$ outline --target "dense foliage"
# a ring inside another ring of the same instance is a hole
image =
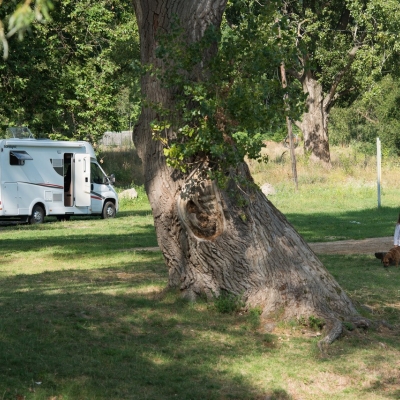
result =
[[[340,96],[348,99],[354,98],[357,91],[366,87],[383,74],[396,69],[400,47],[398,36],[400,25],[400,6],[398,1],[367,0],[335,1],[328,2],[307,0],[302,2],[292,1],[285,1],[280,9],[281,23],[285,25],[282,38],[286,41],[288,46],[297,48],[297,58],[296,63],[290,65],[295,69],[292,74],[296,79],[308,71],[314,75],[321,83],[325,94],[334,90],[336,98]]]
[[[0,62],[0,89],[2,93],[2,101],[0,105],[0,123],[3,128],[9,125],[28,125],[37,136],[49,136],[53,138],[65,138],[84,139],[95,142],[102,136],[105,131],[127,129],[138,111],[138,89],[137,76],[133,73],[132,64],[138,57],[138,40],[136,24],[131,5],[126,1],[65,0],[61,2],[57,2],[51,14],[52,20],[44,24],[33,22],[29,34],[24,34],[24,40],[20,41],[14,36],[9,41],[10,50],[8,58]]]
[[[173,128],[178,132],[176,138],[163,141],[170,165],[182,169],[205,158],[213,166],[235,164],[247,155],[257,159],[265,137],[280,139],[286,136],[285,115],[296,121],[306,109],[306,93],[302,80],[307,73],[320,83],[325,96],[337,110],[332,116],[331,142],[346,144],[355,141],[372,143],[378,134],[388,152],[400,150],[400,142],[397,132],[398,117],[395,111],[399,90],[397,82],[399,54],[400,6],[397,0],[338,1],[279,1],[229,0],[221,32],[211,30],[201,43],[188,48],[178,22],[171,32],[160,40],[158,55],[161,60],[170,59],[163,71],[157,71],[167,85],[175,85],[177,95],[174,110],[159,110],[159,118],[153,125],[155,137],[165,138],[165,129]],[[28,125],[37,136],[85,139],[95,142],[105,131],[131,129],[139,112],[138,73],[132,66],[139,57],[137,28],[131,4],[125,0],[80,1],[72,0],[51,3],[47,0],[27,1],[20,5],[15,1],[0,3],[0,40],[3,50],[8,50],[8,58],[0,62],[0,125],[2,129],[9,125]],[[203,52],[219,50],[199,74],[198,66]],[[283,64],[286,68],[289,86],[282,90],[279,67]]]
[[[349,107],[353,102],[366,104],[368,97],[372,102],[373,95],[359,100],[364,93],[377,93],[377,84],[385,75],[395,75],[398,71],[397,63],[400,48],[398,39],[400,4],[396,1],[383,2],[379,0],[322,2],[318,1],[294,1],[278,2],[243,0],[230,0],[228,4],[221,33],[210,31],[202,43],[187,48],[184,35],[176,28],[160,41],[159,56],[164,61],[164,71],[159,75],[167,86],[174,85],[176,89],[176,102],[172,110],[159,110],[159,117],[153,127],[154,135],[163,141],[169,164],[186,171],[193,162],[206,160],[221,170],[242,160],[245,155],[258,159],[262,142],[267,136],[282,138],[285,134],[284,115],[288,114],[293,121],[300,121],[302,113],[306,112],[310,94],[307,88],[307,79],[319,83],[328,115],[333,106]],[[218,45],[218,53],[200,73],[198,67],[203,51]],[[394,127],[389,130],[385,129],[388,146],[398,146]],[[287,90],[282,90],[279,68],[285,66],[289,78]],[[369,134],[357,135],[357,139],[369,141],[378,131],[371,128]],[[176,137],[168,137],[167,132],[170,128],[178,132]],[[347,131],[346,135],[354,135]]]
[[[282,60],[282,49],[276,36],[268,34],[273,31],[278,32],[278,26],[271,18],[274,8],[261,7],[255,2],[229,3],[221,32],[210,28],[200,42],[188,45],[186,36],[177,20],[170,32],[160,36],[157,55],[162,65],[153,71],[167,88],[173,87],[175,95],[170,109],[156,108],[160,105],[151,104],[158,110],[158,117],[152,126],[154,137],[162,141],[165,147],[164,153],[170,165],[185,172],[205,163],[213,174],[222,177],[230,166],[235,166],[247,157],[262,160],[260,152],[267,134],[281,130],[287,112],[294,118],[301,116],[302,98],[300,94],[289,96],[292,104],[288,107],[284,100],[285,93],[291,92],[293,87],[284,89],[280,81],[279,70]],[[271,22],[267,32],[259,27],[267,18]],[[169,134],[171,130],[176,134]]]
[[[50,19],[49,11],[53,9],[53,3],[49,0],[25,0],[24,2],[18,4],[14,1],[9,1],[4,4],[0,1],[1,8],[0,13],[0,50],[2,49],[4,58],[8,57],[8,39],[17,33],[20,39],[22,38],[24,33],[34,21],[42,22],[49,21]]]
[[[287,50],[283,54],[285,64],[294,84],[299,81],[303,83],[307,73],[320,82],[324,94],[332,96],[332,104],[340,98],[348,101],[356,98],[360,91],[369,87],[370,83],[396,68],[400,49],[398,38],[400,6],[398,1],[383,2],[379,0],[357,1],[336,1],[328,2],[307,0],[302,2],[294,1],[276,2],[275,13],[271,15],[280,26],[279,38],[281,45]],[[264,19],[258,29],[268,30],[269,35],[277,34],[269,29],[270,21]],[[238,3],[243,0],[233,0]],[[266,6],[267,2],[261,2]]]
[[[332,125],[331,134],[331,143],[341,145],[357,144],[362,146],[364,152],[373,152],[375,149],[375,141],[378,136],[381,140],[383,154],[387,156],[400,155],[400,81],[388,74],[380,81],[374,84],[371,89],[358,99],[349,107],[337,107],[332,111],[331,120]]]

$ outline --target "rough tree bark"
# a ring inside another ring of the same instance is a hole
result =
[[[134,134],[134,141],[144,165],[146,190],[152,209],[158,241],[169,270],[169,286],[179,288],[183,295],[194,300],[198,295],[217,296],[225,291],[233,294],[242,295],[249,307],[262,307],[262,317],[266,319],[275,318],[285,319],[314,316],[325,319],[328,330],[324,341],[330,343],[341,333],[343,319],[358,319],[358,314],[352,303],[305,242],[286,219],[259,190],[246,188],[246,195],[232,182],[226,190],[221,190],[212,182],[205,180],[200,186],[196,186],[196,175],[201,174],[201,168],[188,175],[176,172],[166,165],[161,142],[152,139],[149,123],[157,118],[156,112],[150,108],[144,108]],[[156,59],[157,33],[167,32],[175,13],[186,30],[188,40],[194,41],[200,38],[209,24],[220,25],[226,0],[134,0],[140,35],[142,64],[153,63],[162,68],[162,62]],[[174,100],[173,90],[163,88],[157,78],[148,74],[142,77],[142,90],[148,101],[172,105]],[[229,171],[252,182],[248,168],[244,163]],[[238,196],[247,201],[238,203]]]
[[[297,121],[296,124],[303,134],[305,152],[309,153],[312,161],[321,162],[330,166],[330,154],[328,132],[328,122],[330,103],[324,96],[323,90],[321,85],[309,70],[301,79],[303,90],[307,95],[307,112],[303,114],[301,121]]]

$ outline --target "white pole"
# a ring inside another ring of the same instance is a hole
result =
[[[381,143],[379,138],[377,138],[377,184],[378,204],[378,208],[380,208],[381,204]]]

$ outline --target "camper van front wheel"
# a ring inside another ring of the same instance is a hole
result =
[[[116,211],[114,203],[110,201],[107,201],[104,205],[102,214],[102,218],[104,219],[111,218],[115,217],[116,213]]]
[[[43,223],[44,221],[44,209],[39,205],[35,205],[33,208],[31,218],[30,216],[29,222],[30,224],[34,224]]]

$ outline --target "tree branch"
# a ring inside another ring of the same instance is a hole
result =
[[[290,68],[286,70],[287,74],[288,74],[293,77],[301,81],[302,78],[304,73],[304,69],[302,72],[295,71],[297,70],[291,69]]]
[[[327,96],[325,98],[323,104],[324,109],[328,108],[330,103],[334,98],[338,87],[343,78],[346,74],[350,68],[354,61],[357,52],[361,47],[366,36],[366,32],[362,33],[359,43],[354,46],[347,54],[348,58],[348,62],[344,67],[336,76]]]
[[[356,111],[358,115],[359,115],[365,119],[369,122],[374,124],[378,124],[379,122],[378,120],[374,120],[367,115],[362,113],[361,111]]]

